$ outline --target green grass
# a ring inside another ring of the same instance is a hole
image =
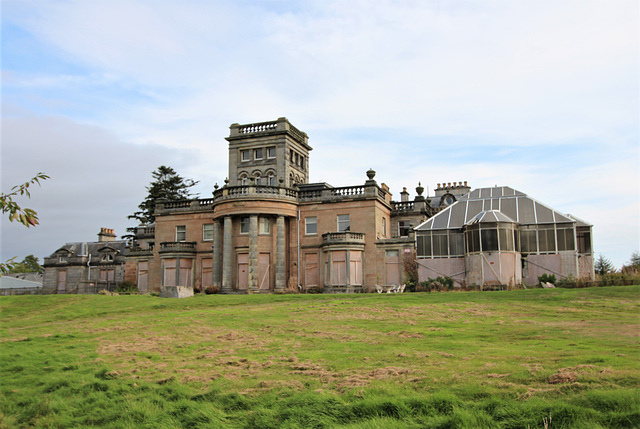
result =
[[[531,290],[503,292],[329,295],[212,295],[176,300],[145,296],[0,296],[0,427],[208,428],[215,427],[266,428],[543,428],[546,423],[549,428],[640,428],[639,286],[580,289]]]

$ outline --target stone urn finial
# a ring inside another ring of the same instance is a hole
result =
[[[374,176],[375,178],[376,173],[371,167],[366,173],[369,180],[373,180]]]
[[[223,186],[227,186],[229,183],[229,179],[227,178],[226,177],[224,181],[225,185]]]
[[[416,191],[418,195],[418,196],[422,196],[423,192],[424,192],[424,188],[421,186],[421,182],[420,181],[417,188],[416,186]]]
[[[214,191],[217,191],[219,187],[217,183],[217,181],[214,185]]]

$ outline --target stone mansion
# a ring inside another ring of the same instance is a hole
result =
[[[468,277],[476,283],[486,281],[485,276],[470,272],[483,267],[482,260],[495,253],[518,254],[515,259],[504,256],[502,260],[511,261],[508,271],[498,279],[500,283],[530,281],[515,265],[522,264],[517,219],[509,218],[509,231],[502,246],[485,244],[484,257],[481,240],[475,247],[465,245],[464,232],[486,227],[482,220],[465,224],[487,208],[499,211],[499,206],[483,205],[477,214],[467,212],[463,222],[453,226],[447,221],[444,231],[456,240],[446,244],[446,257],[441,251],[431,252],[433,238],[442,236],[428,220],[459,203],[467,205],[471,189],[466,182],[439,183],[433,197],[423,196],[424,190],[419,184],[414,200],[404,188],[398,201],[392,201],[388,186],[376,181],[376,171],[363,172],[363,183],[345,187],[334,187],[327,183],[309,183],[308,169],[311,149],[307,134],[297,129],[284,117],[274,121],[230,126],[228,178],[221,188],[215,187],[212,198],[183,201],[156,201],[155,224],[137,226],[134,240],[125,246],[117,241],[93,247],[103,253],[97,259],[107,266],[109,261],[122,261],[111,274],[104,267],[75,276],[82,282],[101,283],[106,276],[119,277],[136,283],[140,291],[159,291],[162,286],[188,286],[200,291],[215,286],[222,293],[265,293],[289,290],[302,291],[317,289],[326,293],[372,291],[378,285],[396,285],[405,282],[407,269],[419,263],[421,280],[441,274],[451,276],[462,286]],[[560,275],[593,276],[591,249],[591,225],[559,214],[563,238],[571,236],[571,243],[563,242],[562,253],[557,246],[535,262],[537,266],[552,260],[548,255],[557,253],[564,264],[550,262],[549,271]],[[90,249],[89,244],[68,243],[45,260],[45,288],[53,288],[62,293],[83,289],[69,283],[73,257],[70,249]],[[578,229],[589,245],[578,250]],[[497,225],[506,219],[486,217],[486,225]],[[550,232],[556,237],[555,219],[552,215]],[[429,234],[429,253],[426,248],[425,233]],[[466,270],[465,257],[474,263]]]

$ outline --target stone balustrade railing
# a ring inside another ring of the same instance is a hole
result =
[[[302,201],[307,202],[329,200],[334,201],[342,199],[365,198],[377,198],[386,202],[387,193],[375,185],[371,186],[365,185],[332,188],[328,187],[322,189],[302,190],[279,186],[255,185],[227,186],[214,190],[212,198],[175,201],[158,201],[156,207],[157,213],[168,212],[175,212],[204,210],[209,209],[217,203],[223,201],[236,198],[240,199],[255,198],[275,199],[293,202]]]
[[[168,252],[175,251],[173,252],[188,251],[195,251],[196,249],[197,242],[160,242],[160,252]]]
[[[250,124],[239,127],[238,132],[241,134],[247,134],[260,132],[273,131],[277,130],[278,122],[276,121],[269,121],[271,122],[266,122]]]
[[[403,202],[392,202],[392,210],[399,212],[407,212],[414,211],[415,207],[415,205],[413,201],[405,201]]]
[[[365,234],[356,232],[344,231],[346,232],[334,232],[326,233],[322,235],[323,241],[324,244],[335,242],[359,242],[364,243]]]

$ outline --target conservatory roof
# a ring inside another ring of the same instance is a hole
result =
[[[509,217],[497,210],[489,210],[487,211],[483,211],[479,213],[466,223],[466,225],[470,225],[478,223],[493,223],[502,222],[515,223],[515,221]]]
[[[552,209],[521,192],[508,187],[502,187],[482,188],[474,190],[462,197],[456,202],[415,228],[418,231],[423,231],[437,229],[460,229],[465,225],[473,222],[475,218],[482,214],[481,218],[475,221],[492,222],[513,222],[526,225],[582,222],[585,226],[589,224]]]

